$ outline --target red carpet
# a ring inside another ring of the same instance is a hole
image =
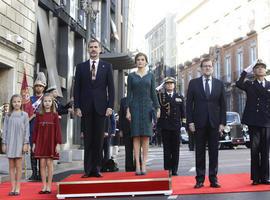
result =
[[[222,187],[217,189],[211,188],[210,189],[208,180],[205,181],[205,187],[198,189],[194,189],[195,180],[193,176],[180,176],[172,178],[172,182],[173,194],[183,195],[192,194],[232,193],[241,192],[249,192],[266,191],[270,191],[270,185],[264,185],[252,186],[250,179],[250,174],[227,174],[225,175],[218,175],[219,181]],[[0,199],[7,200],[15,199],[18,200],[48,200],[57,199],[56,197],[57,191],[55,183],[53,187],[52,194],[48,195],[42,195],[38,194],[41,188],[41,183],[28,182],[26,183],[22,183],[21,190],[21,195],[17,197],[10,197],[7,195],[10,189],[10,183],[4,183],[0,184]],[[106,177],[109,177],[115,179],[122,179],[133,178],[133,173],[114,172],[116,173],[106,173]],[[77,176],[78,179],[81,175],[74,175],[64,180],[67,181],[72,179],[70,178]],[[150,172],[147,176],[151,177],[154,175]],[[91,180],[95,180],[95,178],[91,178]],[[100,180],[105,178],[101,178]]]
[[[250,178],[250,174],[228,174],[224,175],[219,175],[218,177],[220,185],[221,183],[221,188],[213,188],[209,187],[210,184],[208,180],[205,181],[204,186],[203,188],[197,189],[192,188],[195,184],[195,178],[191,176],[182,176],[174,177],[172,178],[172,182],[173,194],[183,195],[192,194],[204,194],[225,193],[250,192],[265,191],[270,191],[270,185],[262,185],[252,186],[251,183]]]
[[[42,189],[42,185],[41,183],[31,182],[21,183],[21,194],[18,196],[8,196],[11,186],[10,183],[4,183],[0,184],[0,200],[15,200],[13,199],[20,200],[53,200],[57,199],[56,197],[57,191],[55,182],[52,189],[52,194],[45,194],[41,195],[37,193]]]

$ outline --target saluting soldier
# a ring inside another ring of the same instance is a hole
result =
[[[262,60],[258,60],[253,64],[251,65],[242,72],[240,79],[236,82],[236,86],[241,89],[245,91],[247,95],[246,105],[244,111],[242,119],[242,123],[248,125],[250,137],[251,147],[251,175],[252,185],[265,184],[270,184],[269,177],[269,154],[270,132],[270,82],[265,79],[266,73],[266,64],[261,61]],[[255,78],[253,81],[245,80],[247,74],[254,72]]]
[[[164,79],[165,88],[165,92],[160,92],[161,87],[155,88],[160,91],[158,91],[158,96],[159,102],[161,106],[161,115],[158,121],[157,125],[161,132],[163,145],[164,159],[164,170],[170,170],[173,176],[176,176],[177,174],[179,159],[180,135],[180,129],[186,121],[185,117],[184,100],[183,96],[175,92],[175,88],[176,80],[172,77],[168,77]]]

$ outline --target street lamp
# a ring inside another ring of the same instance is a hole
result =
[[[85,11],[89,16],[91,20],[95,21],[98,13],[99,13],[98,7],[99,5],[99,1],[87,0],[81,0],[81,9]]]
[[[6,37],[6,39],[12,42],[15,42],[15,40],[17,44],[20,45],[21,45],[23,41],[22,37],[16,34],[7,34]]]

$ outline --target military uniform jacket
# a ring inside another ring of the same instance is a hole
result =
[[[247,74],[247,72],[243,71],[240,78],[236,83],[236,86],[241,89],[245,91],[247,95],[246,105],[244,111],[242,119],[242,123],[250,126],[265,127],[270,127],[270,82],[265,80],[265,87],[259,84],[260,83],[256,80],[252,81],[245,81],[245,78]]]
[[[157,127],[162,129],[171,130],[175,130],[180,131],[183,121],[185,124],[185,115],[184,100],[183,96],[179,95],[178,93],[174,93],[172,97],[171,97],[166,93],[168,92],[159,92],[158,95],[159,102],[161,106],[161,115],[159,119],[158,120]]]

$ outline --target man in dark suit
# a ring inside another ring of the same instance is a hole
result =
[[[133,152],[133,140],[131,136],[130,135],[130,123],[127,119],[126,117],[127,107],[127,99],[125,96],[123,99],[122,97],[120,104],[119,119],[119,123],[120,135],[122,135],[124,140],[125,150],[125,170],[128,171],[135,171],[134,161]]]
[[[158,91],[158,97],[161,108],[161,115],[157,122],[157,126],[161,131],[163,145],[164,163],[164,169],[169,170],[173,176],[177,175],[179,159],[180,139],[180,129],[186,121],[185,117],[184,100],[183,96],[175,92],[175,88],[176,80],[172,77],[168,77],[164,80],[165,88],[165,92]]]
[[[219,136],[222,132],[226,123],[226,112],[225,91],[223,83],[219,80],[212,77],[213,71],[213,62],[209,59],[203,59],[200,67],[202,72],[202,76],[198,78],[191,80],[188,87],[187,98],[186,112],[187,116],[187,123],[189,124],[189,128],[195,135],[195,144],[196,166],[196,183],[194,188],[200,188],[204,186],[203,184],[205,179],[205,159],[206,143],[208,143],[209,161],[209,175],[210,187],[218,188],[220,186],[217,179],[218,165],[218,150]]]
[[[99,59],[99,55],[101,51],[101,46],[97,41],[91,40],[88,44],[88,48],[90,59],[83,63],[78,64],[76,68],[74,90],[74,107],[77,115],[82,118],[84,125],[84,145],[85,149],[84,156],[84,173],[83,178],[92,176],[97,177],[101,177],[100,171],[102,159],[102,151],[104,135],[104,123],[105,117],[111,115],[114,104],[114,87],[112,67],[110,64]]]
[[[256,63],[251,65],[242,72],[240,79],[236,82],[236,86],[241,89],[245,91],[247,95],[246,105],[244,111],[242,119],[242,123],[248,125],[250,137],[251,145],[251,180],[253,180],[252,185],[265,184],[270,184],[269,177],[269,156],[270,134],[270,82],[265,79],[266,73],[266,64],[259,60],[257,60]],[[245,82],[246,74],[253,72],[255,76],[255,80],[251,81],[247,80]]]

